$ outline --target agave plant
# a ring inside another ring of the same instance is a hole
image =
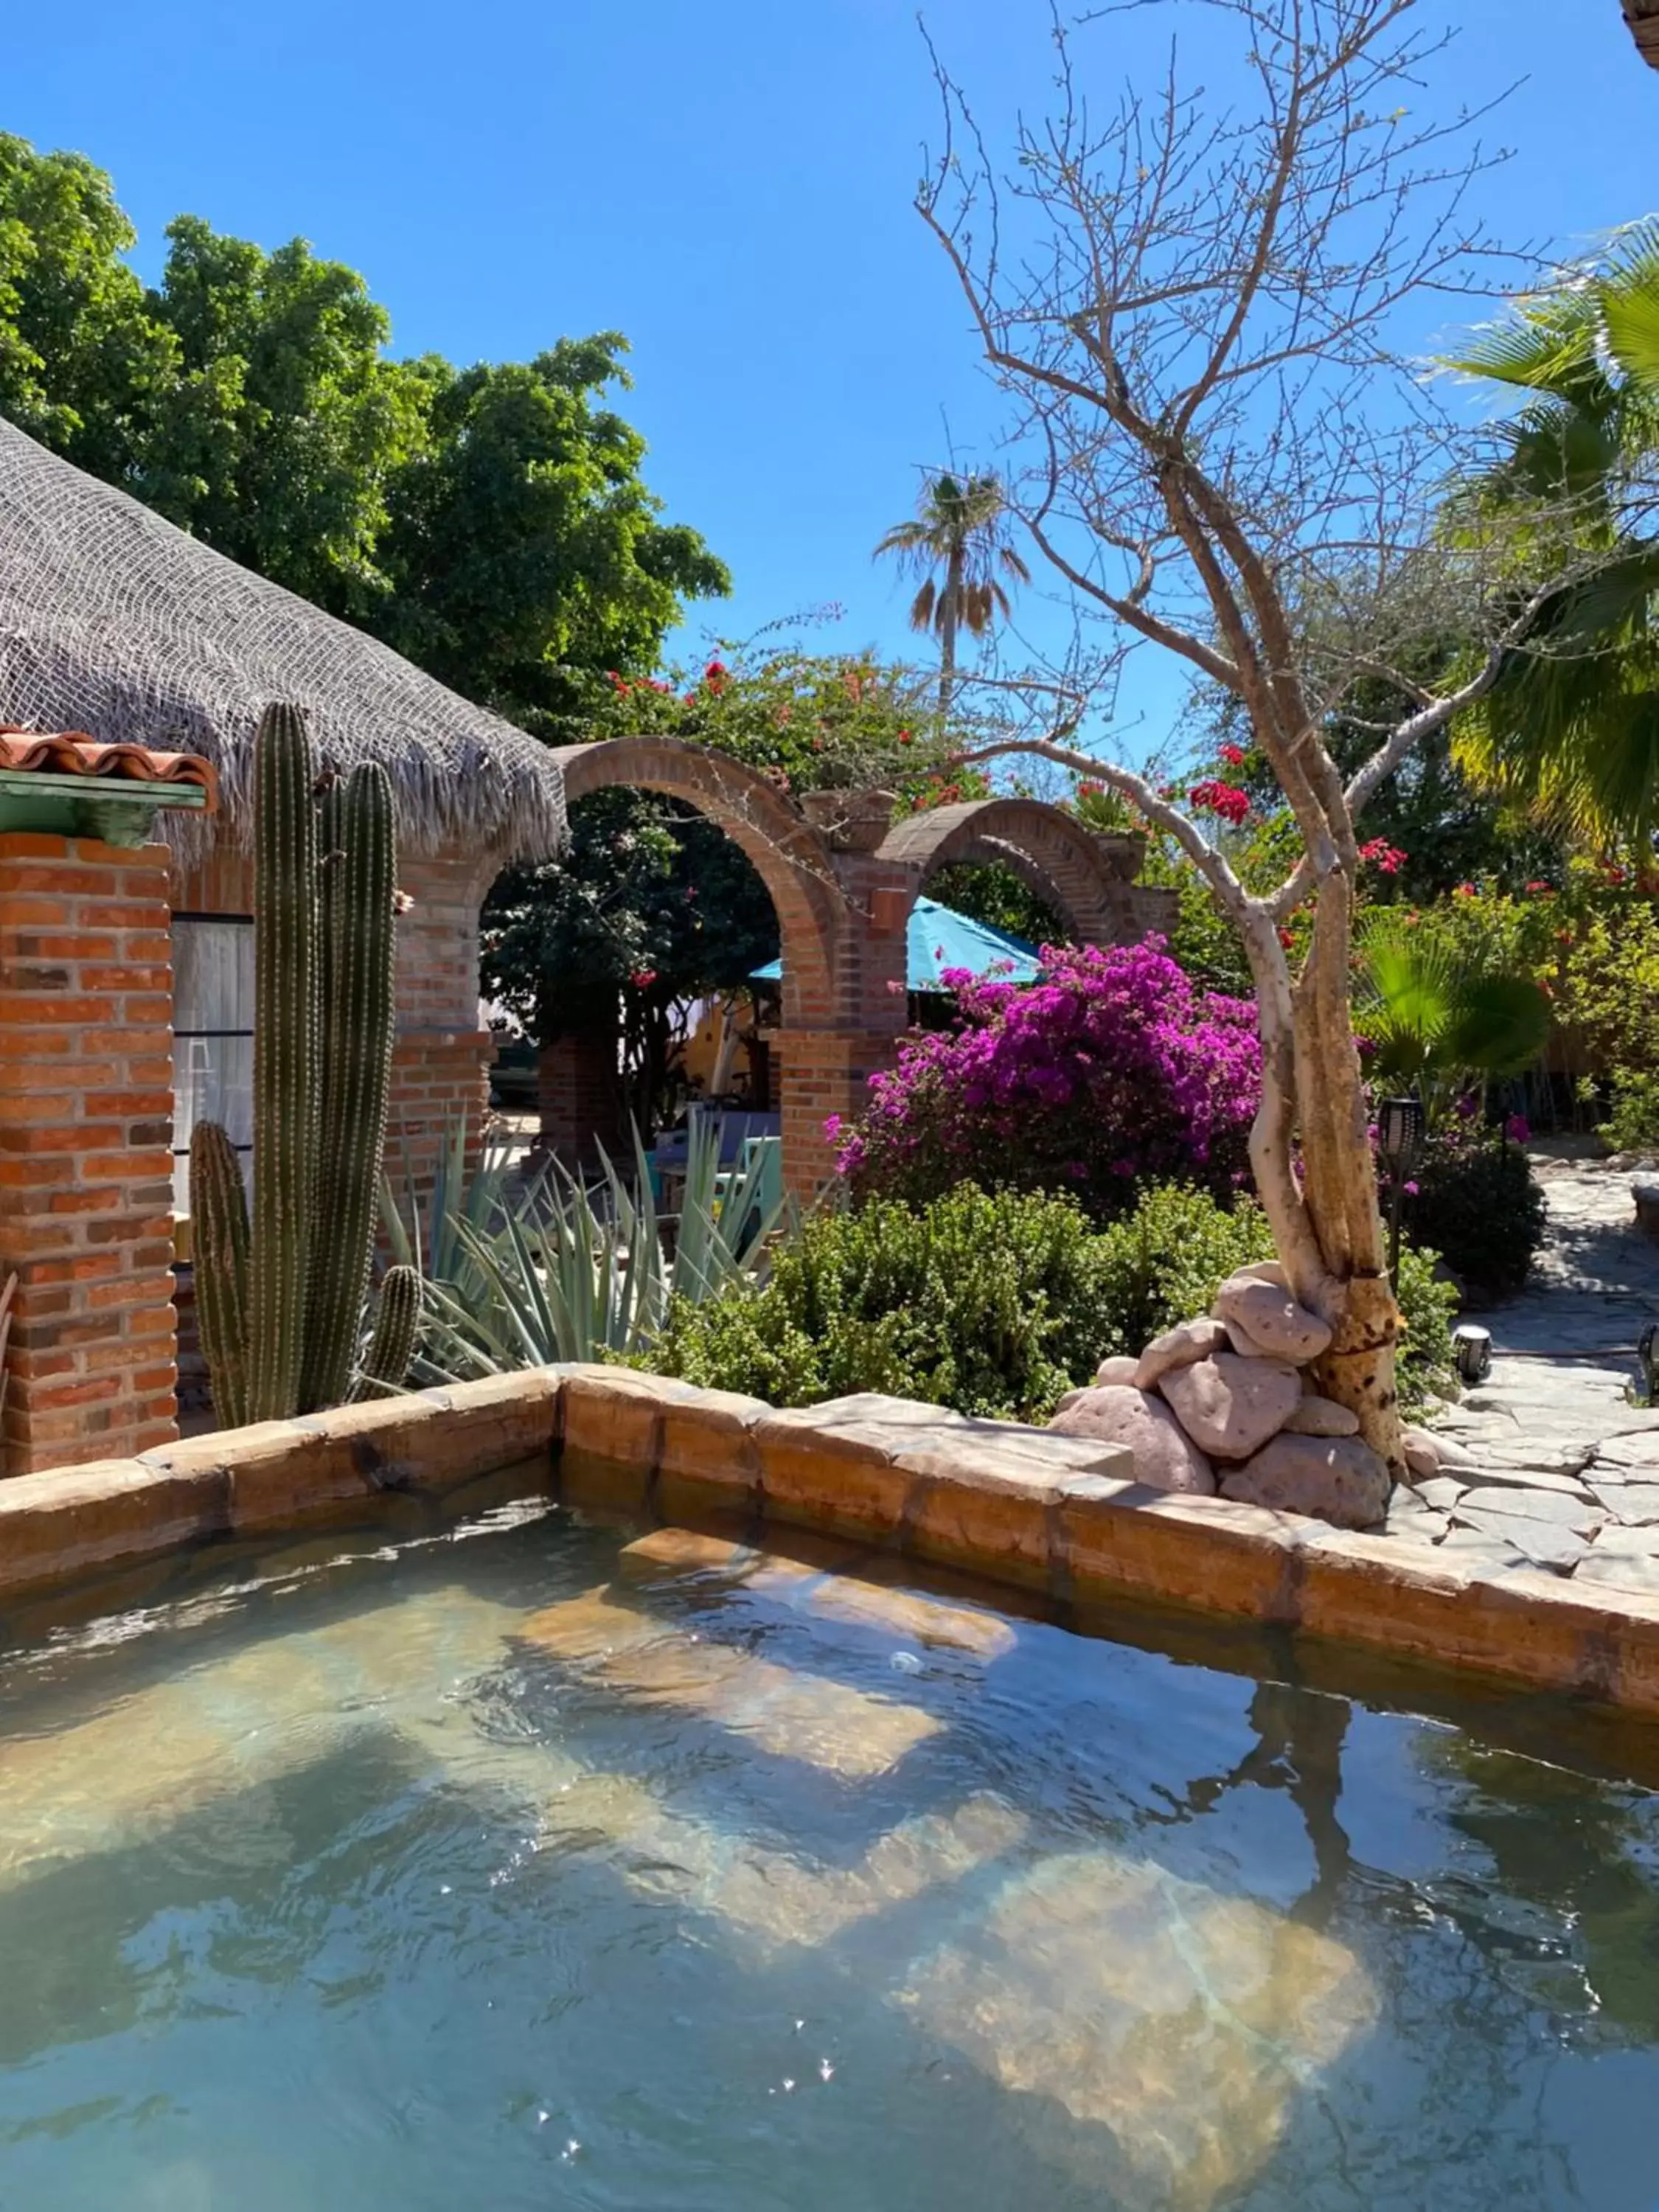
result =
[[[672,1238],[652,1195],[648,1165],[636,1130],[631,1179],[601,1152],[602,1175],[592,1189],[554,1162],[526,1180],[506,1152],[493,1151],[468,1175],[464,1125],[452,1130],[425,1209],[408,1193],[401,1207],[388,1184],[382,1200],[392,1259],[419,1270],[427,1287],[415,1375],[424,1382],[452,1381],[536,1365],[635,1353],[651,1343],[678,1297],[701,1303],[740,1276],[757,1273],[786,1203],[767,1194],[770,1173],[764,1145],[722,1179],[718,1120],[692,1110],[684,1197]]]

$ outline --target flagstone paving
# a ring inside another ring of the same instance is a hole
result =
[[[1541,1566],[1605,1586],[1659,1592],[1659,1411],[1632,1403],[1639,1336],[1659,1316],[1659,1245],[1637,1226],[1628,1165],[1541,1157],[1534,1160],[1547,1207],[1547,1242],[1527,1291],[1478,1319],[1492,1331],[1493,1358],[1490,1376],[1434,1416],[1431,1426],[1468,1456],[1469,1466],[1446,1466],[1437,1478],[1395,1494],[1389,1532],[1493,1571]]]

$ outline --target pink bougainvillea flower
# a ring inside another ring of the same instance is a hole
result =
[[[1531,1132],[1528,1121],[1522,1114],[1516,1113],[1509,1116],[1504,1124],[1504,1133],[1509,1141],[1520,1145],[1525,1144],[1529,1139]]]
[[[652,969],[641,969],[632,972],[629,979],[630,985],[638,989],[647,989],[657,981],[657,971]]]
[[[955,1000],[951,1030],[914,1034],[899,1046],[898,1065],[870,1079],[868,1106],[854,1129],[843,1133],[837,1166],[863,1190],[920,1196],[968,1176],[994,1184],[1014,1176],[1034,1188],[1063,1179],[1093,1210],[1118,1211],[1146,1177],[1182,1177],[1231,1194],[1247,1166],[1247,1135],[1260,1091],[1260,1049],[1253,1005],[1200,992],[1155,937],[1135,947],[1043,947],[1039,980],[1029,986],[952,969],[940,979]]]

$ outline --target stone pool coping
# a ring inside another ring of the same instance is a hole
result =
[[[173,1443],[139,1456],[37,1473],[0,1482],[0,1602],[178,1550],[343,1517],[388,1492],[441,1493],[504,1467],[545,1457],[550,1487],[575,1503],[602,1503],[668,1522],[775,1522],[838,1535],[1067,1602],[1127,1597],[1256,1623],[1659,1715],[1659,1597],[1571,1583],[1540,1571],[1484,1571],[1415,1546],[1222,1500],[1168,1495],[1137,1484],[1123,1449],[872,1395],[781,1412],[758,1401],[611,1367],[567,1366],[533,1370]]]

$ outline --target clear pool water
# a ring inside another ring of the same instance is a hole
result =
[[[338,2212],[354,2207],[609,2212],[1650,2212],[1659,2198],[1659,1810],[1651,1741],[1509,1698],[1459,1710],[1431,1682],[1338,1694],[1342,1664],[1124,1617],[1104,1641],[865,1576],[646,1542],[525,1503],[438,1533],[407,1512],[374,1538],[314,1540],[256,1558],[199,1557],[112,1611],[0,1656],[0,2205],[7,2212]]]

